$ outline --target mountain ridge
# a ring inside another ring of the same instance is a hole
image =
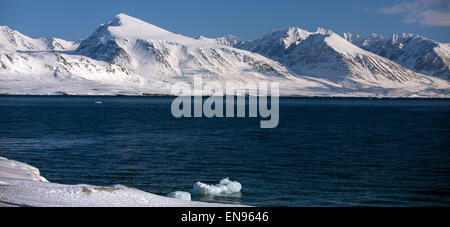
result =
[[[297,28],[290,28],[288,29],[272,31],[260,39],[240,42],[235,47],[258,53],[269,58],[280,62],[291,69],[298,74],[315,76],[322,75],[334,82],[342,81],[344,79],[353,79],[346,76],[350,75],[361,79],[365,76],[367,80],[378,79],[383,79],[379,75],[385,75],[385,78],[399,82],[410,80],[414,80],[420,77],[416,73],[408,70],[395,63],[366,50],[360,49],[330,30],[318,28],[316,32],[310,32]]]
[[[450,45],[447,43],[441,43],[416,34],[404,33],[395,34],[386,38],[381,35],[373,34],[367,37],[365,37],[358,35],[355,36],[345,32],[344,36],[351,42],[361,48],[392,60],[407,68],[426,75],[439,77],[443,79],[450,80]]]
[[[91,35],[79,42],[71,42],[55,38],[47,39],[32,39],[9,28],[0,30],[0,94],[136,94],[148,93],[169,94],[171,84],[180,81],[190,82],[194,75],[203,75],[206,81],[234,81],[247,82],[270,81],[280,83],[280,95],[325,96],[439,97],[449,95],[449,84],[445,81],[413,72],[385,58],[357,47],[332,31],[320,28],[313,32],[294,27],[283,30],[275,30],[258,41],[244,41],[234,36],[212,39],[201,36],[197,39],[174,33],[125,14],[119,14],[113,19],[97,28]]]

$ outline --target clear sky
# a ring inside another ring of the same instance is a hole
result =
[[[315,0],[311,1],[289,0],[161,0],[30,0],[0,0],[0,25],[6,25],[34,38],[53,36],[69,40],[78,40],[91,34],[100,24],[108,22],[117,14],[121,12],[138,18],[173,32],[193,37],[201,35],[209,37],[217,37],[232,34],[244,39],[254,39],[260,37],[272,30],[294,26],[313,31],[318,27],[330,29],[337,33],[349,32],[357,34],[367,35],[374,33],[385,35],[402,32],[414,33],[443,42],[450,42],[450,0],[378,0],[374,1],[352,0]]]

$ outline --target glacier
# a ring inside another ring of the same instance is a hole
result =
[[[174,33],[125,14],[119,14],[110,21],[100,26],[88,37],[76,42],[67,41],[56,38],[45,38],[33,39],[6,26],[0,26],[0,94],[9,95],[135,95],[152,94],[169,95],[173,84],[180,81],[192,83],[194,76],[202,76],[205,83],[212,81],[222,83],[231,82],[254,83],[261,81],[280,83],[280,96],[334,96],[359,97],[450,97],[450,85],[448,79],[425,70],[417,70],[395,61],[388,56],[381,56],[371,49],[358,46],[357,42],[328,30],[320,28],[313,32],[295,28],[274,31],[260,39],[249,41],[242,40],[232,35],[214,39],[205,37],[193,38]],[[437,51],[444,57],[442,68],[448,67],[448,48],[442,48]],[[427,66],[432,60],[422,63]]]

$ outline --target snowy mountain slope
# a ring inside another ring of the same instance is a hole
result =
[[[423,76],[417,74],[387,59],[361,49],[348,42],[336,34],[333,33],[324,35],[320,34],[311,35],[300,44],[287,49],[286,55],[279,60],[299,74],[324,77],[335,82],[345,82],[357,80],[360,81],[377,83],[378,82],[382,83],[386,81],[391,82],[391,81],[400,83],[408,81],[416,81],[421,80]]]
[[[340,36],[331,31],[320,28],[315,32],[310,32],[297,28],[291,28],[284,30],[278,30],[272,32],[260,39],[252,41],[241,42],[233,46],[261,54],[265,56],[278,61],[299,75],[306,75],[326,79],[336,83],[340,83],[347,87],[360,86],[357,84],[379,84],[396,82],[401,83],[408,81],[414,81],[429,80],[421,75],[411,71],[387,59],[357,47]]]
[[[67,41],[62,39],[51,37],[53,38],[42,38],[41,40],[47,45],[47,49],[49,50],[62,51],[71,51],[77,49],[80,43],[81,42],[77,42]]]
[[[28,94],[62,94],[67,93],[96,94],[104,92],[108,94],[120,91],[113,87],[121,87],[125,85],[128,87],[139,87],[141,79],[121,66],[99,61],[83,56],[67,54],[65,52],[47,51],[30,51],[24,52],[20,51],[14,52],[0,51],[0,93]],[[110,87],[108,88],[101,85],[106,83]]]
[[[434,76],[448,80],[450,80],[450,44],[440,43],[415,34],[405,34],[407,33],[396,34],[388,38],[384,38],[383,36],[374,34],[368,37],[363,37],[359,35],[354,35],[347,33],[343,36],[349,41],[361,48],[387,58],[407,68],[426,75]]]
[[[24,48],[18,45],[14,51],[11,44],[0,51],[0,92],[4,93],[35,94],[43,93],[95,94],[138,94],[147,93],[170,94],[170,84],[182,80],[190,80],[193,75],[201,75],[207,79],[221,81],[235,80],[243,82],[248,81],[274,80],[289,81],[293,80],[303,81],[280,64],[257,54],[217,44],[207,44],[195,39],[172,33],[137,19],[120,13],[110,22],[101,26],[90,36],[82,41],[75,51],[70,52],[47,49],[40,41],[21,35],[21,39],[33,44],[33,48]],[[321,82],[308,81],[307,86],[316,87],[323,87]],[[30,86],[24,86],[18,84],[26,84]]]
[[[56,38],[46,38],[34,39],[24,35],[19,32],[12,29],[6,26],[0,26],[0,51],[6,51],[4,50],[15,51],[41,51],[48,50],[67,51],[76,49],[79,43],[64,40]]]
[[[235,75],[247,78],[257,75],[272,76],[287,78],[294,76],[280,64],[255,54],[212,43],[206,43],[195,39],[172,33],[150,24],[123,14],[119,14],[113,20],[97,29],[94,33],[82,42],[76,51],[77,54],[87,56],[97,60],[117,64],[143,75],[155,78],[155,76],[167,78],[199,73],[208,74],[216,78],[228,78]]]
[[[312,33],[295,27],[292,27],[287,29],[281,30],[275,30],[266,35],[260,39],[245,42],[235,47],[251,51],[276,60],[280,60],[285,54],[288,48],[292,45],[299,45],[303,41],[313,34],[325,34],[328,32],[326,30],[319,28],[316,32]]]
[[[46,44],[43,40],[39,39],[33,39],[24,35],[17,31],[13,30],[6,26],[0,26],[0,50],[6,50],[17,51],[15,50],[24,51],[31,51],[44,50],[48,49]]]
[[[192,82],[193,76],[201,75],[204,81],[229,82],[252,82],[267,81],[280,82],[280,95],[325,96],[341,96],[436,97],[449,96],[450,86],[448,82],[414,73],[387,59],[356,47],[341,37],[325,29],[319,29],[315,32],[309,32],[296,28],[273,32],[260,40],[250,41],[243,41],[233,36],[229,36],[218,39],[210,39],[203,37],[196,39],[173,33],[138,19],[120,13],[109,22],[102,25],[88,37],[77,43],[56,39],[33,39],[3,26],[0,38],[0,94],[71,94],[112,95],[119,94],[140,95],[144,93],[157,94],[170,94],[171,85],[179,81]]]
[[[201,41],[206,42],[214,43],[220,45],[235,47],[239,46],[245,43],[245,41],[235,36],[231,35],[227,35],[227,36],[216,38],[209,38],[202,36],[198,37],[197,39]]]
[[[290,47],[291,44],[298,44],[302,41],[306,39],[309,35],[323,32],[327,32],[325,30],[320,28],[314,33],[309,32],[295,27],[291,27],[291,28],[279,30],[274,30],[260,39],[252,40],[253,41],[242,40],[237,37],[230,35],[213,39],[214,38],[207,38],[202,36],[197,39],[206,42],[215,43],[223,45],[231,46],[237,48],[246,50],[266,56],[268,56],[273,59],[278,60],[284,55],[285,50]]]

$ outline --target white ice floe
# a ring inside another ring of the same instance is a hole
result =
[[[167,195],[168,197],[182,200],[191,201],[191,194],[189,192],[181,191],[174,191],[176,192],[172,192]]]
[[[221,180],[219,184],[214,185],[210,185],[200,182],[195,183],[191,192],[195,195],[224,195],[236,193],[240,192],[242,188],[242,186],[239,182],[235,181],[231,181],[227,178]]]
[[[38,169],[27,164],[0,157],[0,206],[26,206],[49,207],[87,207],[91,206],[100,207],[190,207],[227,206],[233,205],[189,201],[165,197],[149,193],[122,185],[118,185],[107,187],[88,185],[67,185],[48,182],[45,178],[41,177]],[[178,193],[178,198],[185,198],[186,194]]]

